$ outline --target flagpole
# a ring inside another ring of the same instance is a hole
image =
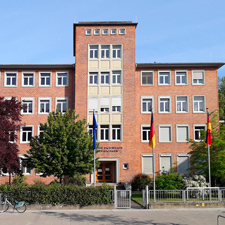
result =
[[[209,172],[208,170],[209,174],[209,187],[211,187],[211,175],[210,160],[210,151],[211,139],[211,135],[210,138],[210,142],[209,143],[207,139],[209,138],[208,136],[207,136],[206,140],[206,143],[208,147],[208,168]],[[209,112],[207,107],[207,135],[208,135],[210,134],[208,134],[209,126],[208,128],[209,124],[210,122],[210,133],[211,131],[211,124],[209,118]]]
[[[210,162],[210,147],[208,143],[208,162],[209,176],[209,187],[211,187],[211,175]]]
[[[155,160],[154,147],[153,150],[153,190],[154,198],[154,202],[156,202],[156,195],[155,182]]]

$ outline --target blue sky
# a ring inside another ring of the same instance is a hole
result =
[[[136,33],[136,63],[148,63],[157,62],[161,63],[174,62],[225,62],[225,0],[135,0],[68,0],[0,0],[0,64],[37,64],[74,63],[73,50],[73,23],[81,21],[127,21],[138,22]],[[225,76],[225,66],[218,71],[220,77]]]

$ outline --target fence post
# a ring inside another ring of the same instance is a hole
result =
[[[183,190],[182,191],[182,201],[184,204],[185,200],[185,192],[187,191]]]
[[[117,198],[116,185],[114,185],[114,201],[115,209],[117,206]]]
[[[218,201],[221,202],[222,202],[222,192],[219,188],[218,193]]]
[[[148,185],[146,185],[146,191],[145,189],[146,195],[146,209],[149,209],[149,194]]]

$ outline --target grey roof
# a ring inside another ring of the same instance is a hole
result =
[[[75,65],[76,64],[0,64],[0,69],[11,69],[9,70],[14,69],[74,69]]]
[[[146,68],[166,68],[164,69],[173,68],[206,68],[213,67],[218,69],[224,65],[225,65],[225,63],[221,62],[205,62],[203,63],[136,63],[136,67],[137,69]]]

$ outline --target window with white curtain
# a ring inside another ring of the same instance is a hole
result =
[[[142,154],[141,158],[142,162],[142,173],[145,174],[153,174],[153,158],[152,154]]]
[[[170,125],[159,125],[159,142],[172,142],[172,126]]]
[[[177,142],[187,142],[187,140],[189,137],[189,125],[185,125],[181,124],[180,125],[176,125],[176,136]]]

